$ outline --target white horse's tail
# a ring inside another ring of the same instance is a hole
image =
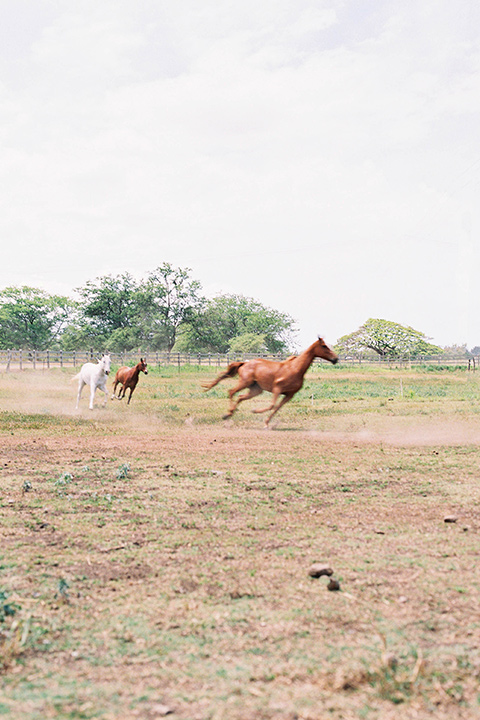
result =
[[[80,375],[80,372],[75,375],[75,376],[71,378],[71,382],[72,382],[79,379]]]

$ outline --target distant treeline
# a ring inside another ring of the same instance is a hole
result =
[[[212,299],[204,296],[200,282],[192,278],[190,269],[174,267],[166,262],[138,282],[129,272],[99,277],[74,290],[74,297],[57,296],[33,287],[8,287],[0,292],[0,348],[22,348],[32,350],[59,349],[67,351],[82,347],[90,347],[118,352],[139,348],[151,351],[163,351],[218,353],[236,352],[275,353],[288,351],[292,346],[295,322],[289,315],[265,306],[256,300],[242,295],[222,294]]]
[[[26,286],[5,288],[0,293],[0,349],[70,351],[85,348],[122,352],[140,348],[145,352],[161,351],[182,353],[275,355],[292,352],[294,346],[295,320],[287,314],[265,306],[257,300],[238,294],[220,294],[213,298],[204,297],[200,282],[192,278],[190,268],[179,268],[165,263],[138,281],[129,273],[99,277],[74,290],[74,297],[52,295],[43,290]],[[357,330],[340,338],[334,348],[343,358],[367,360],[379,356],[383,359],[407,358],[412,360],[435,356],[471,358],[480,354],[480,346],[468,351],[465,345],[442,348],[432,344],[424,333],[388,320],[371,318]]]

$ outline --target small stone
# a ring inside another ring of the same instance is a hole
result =
[[[450,515],[444,517],[444,522],[447,523],[456,523],[458,519],[456,516]]]
[[[333,575],[333,569],[328,566],[318,563],[313,563],[308,572],[309,576],[313,578],[317,578],[323,576],[329,576]]]
[[[174,713],[174,710],[170,707],[166,705],[161,704],[157,704],[151,707],[151,712],[157,716],[158,717],[163,717],[170,714]]]
[[[330,591],[336,591],[340,590],[340,585],[339,581],[333,578],[331,578],[326,588]]]

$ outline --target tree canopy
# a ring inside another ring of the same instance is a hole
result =
[[[442,354],[441,347],[430,344],[427,337],[421,332],[409,327],[387,320],[370,318],[356,331],[339,339],[336,345],[336,352],[345,355],[357,355],[369,350],[385,359],[409,356],[413,358],[428,355]]]
[[[190,269],[173,268],[169,263],[165,263],[149,274],[139,294],[139,308],[142,314],[141,320],[148,332],[149,344],[154,348],[165,347],[168,351],[172,350],[176,342],[178,332],[182,325],[189,323],[200,312],[205,300],[201,296],[201,284],[190,277]]]
[[[189,352],[277,354],[291,351],[294,345],[295,321],[290,315],[264,305],[256,299],[239,294],[220,294],[212,298],[204,297],[200,282],[192,277],[192,270],[163,263],[139,280],[128,272],[96,278],[75,289],[76,298],[52,295],[40,289],[27,286],[6,288],[0,291],[0,347],[39,350],[48,348],[70,350],[90,347],[117,352],[140,349],[145,352],[159,350]],[[469,353],[465,346],[442,349],[431,343],[423,332],[385,319],[370,318],[357,330],[340,338],[334,348],[342,356],[378,356],[384,359],[409,357],[414,358],[443,354],[475,354],[477,347]]]
[[[256,300],[237,294],[225,294],[204,301],[200,311],[191,317],[179,340],[179,345],[182,349],[224,353],[239,347],[250,347],[252,352],[259,352],[258,347],[262,347],[265,352],[276,353],[284,351],[290,346],[294,330],[294,321],[288,314],[266,307]],[[239,338],[243,338],[241,344]]]
[[[26,348],[34,350],[41,350],[49,347],[58,340],[73,310],[73,304],[67,297],[51,295],[42,290],[26,286],[20,287],[8,287],[0,292],[0,346],[5,349],[12,348]]]
[[[288,349],[292,337],[294,320],[286,314],[266,307],[256,300],[239,295],[220,295],[213,299],[203,297],[201,283],[194,279],[189,268],[178,268],[164,262],[144,278],[137,280],[128,272],[96,278],[75,289],[76,299],[54,296],[35,288],[7,288],[0,292],[0,344],[5,348],[19,347],[32,349],[61,348],[68,350],[90,347],[100,350],[120,351],[133,349],[208,352],[280,352]]]

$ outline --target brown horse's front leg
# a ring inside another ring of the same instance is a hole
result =
[[[271,410],[274,408],[277,401],[281,393],[277,392],[273,392],[272,395],[272,401],[267,407],[252,410],[253,413],[260,414]]]
[[[291,400],[295,393],[289,393],[284,396],[280,403],[278,403],[276,407],[274,407],[273,411],[268,417],[265,422],[265,428],[269,428],[269,423],[273,416],[279,411],[282,406],[286,404],[289,400]]]

